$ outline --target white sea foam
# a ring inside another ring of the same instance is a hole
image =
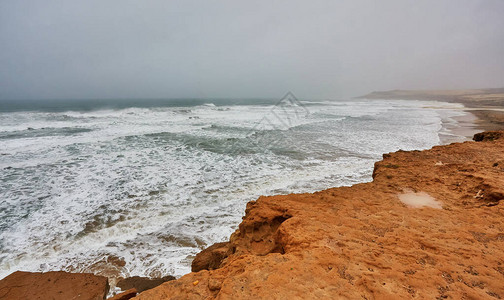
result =
[[[367,101],[337,102],[323,101],[318,103],[302,102],[309,113],[305,115],[289,111],[283,117],[292,118],[288,123],[278,114],[271,115],[272,107],[264,105],[203,105],[188,107],[134,108],[85,112],[69,111],[59,113],[33,112],[4,113],[0,115],[0,209],[0,279],[14,270],[45,271],[63,269],[77,271],[90,271],[111,276],[140,276],[182,275],[190,270],[191,257],[208,244],[226,240],[239,223],[247,201],[254,200],[260,195],[296,192],[311,192],[335,186],[349,185],[370,180],[373,163],[385,152],[429,148],[439,143],[438,133],[443,122],[453,122],[461,106],[427,101]],[[126,265],[113,271],[99,263],[111,255],[124,259]]]

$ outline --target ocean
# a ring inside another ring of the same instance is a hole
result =
[[[35,271],[63,270],[95,273],[111,277],[183,275],[188,272],[194,255],[211,244],[227,240],[240,223],[247,202],[264,195],[313,192],[324,189],[370,181],[374,162],[381,159],[383,153],[401,150],[426,149],[441,143],[440,135],[450,136],[452,141],[461,141],[467,138],[454,135],[450,128],[457,128],[457,117],[465,114],[460,104],[426,101],[374,100],[300,101],[289,95],[280,101],[272,99],[73,100],[0,102],[0,279],[16,270]]]

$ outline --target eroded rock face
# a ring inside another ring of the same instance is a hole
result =
[[[244,254],[265,255],[272,253],[284,253],[285,251],[283,247],[282,234],[279,228],[281,224],[292,216],[286,210],[282,209],[278,210],[272,209],[267,212],[261,210],[261,214],[249,217],[240,224],[239,230],[232,235],[229,242],[217,243],[209,247],[198,254],[193,261],[192,266],[192,271],[197,272],[203,270],[209,270],[218,269],[222,264],[226,262],[226,258],[233,254],[236,255]],[[256,204],[255,200],[247,203],[246,215],[251,212]]]
[[[146,290],[151,289],[165,282],[170,281],[176,278],[172,276],[166,276],[162,278],[153,278],[134,276],[127,278],[117,281],[119,282],[115,285],[123,290],[136,289],[139,293]]]
[[[216,246],[201,256],[201,271],[188,274],[180,278],[139,294],[135,299],[387,299],[504,299],[504,146],[503,131],[477,142],[468,142],[435,147],[425,151],[402,151],[384,155],[384,160],[376,163],[372,182],[346,187],[335,188],[311,194],[295,194],[282,196],[262,197],[248,204],[245,217],[229,242]],[[406,205],[398,198],[406,192],[416,195],[428,195],[440,203],[440,207]],[[228,255],[210,267],[214,250]]]
[[[136,296],[138,292],[136,292],[138,291],[134,288],[127,290],[112,297],[106,300],[128,300]]]
[[[223,260],[231,254],[232,254],[231,244],[227,242],[223,242],[221,243],[217,243],[207,248],[201,252],[197,254],[195,258],[192,263],[191,268],[192,272],[197,272],[203,270],[210,270],[219,268]]]
[[[504,133],[501,131],[488,131],[486,132],[478,133],[474,135],[473,140],[476,141],[492,141],[504,137]]]
[[[18,271],[11,274],[0,281],[0,299],[4,300],[37,299],[43,299],[66,300],[70,299],[89,300],[101,300],[105,299],[109,288],[107,277],[97,276],[92,274],[80,273],[55,272],[35,273]]]

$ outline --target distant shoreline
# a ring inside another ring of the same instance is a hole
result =
[[[490,89],[445,90],[401,90],[379,91],[372,92],[364,96],[356,97],[358,99],[377,99],[400,100],[429,100],[440,101],[463,104],[466,108],[465,111],[470,113],[478,118],[474,122],[478,130],[485,131],[501,130],[504,129],[504,88],[492,88]]]
[[[481,131],[478,124],[479,118],[472,113],[468,112],[467,114],[460,116],[452,117],[456,122],[456,124],[448,123],[443,122],[442,126],[443,128],[438,133],[441,145],[446,145],[455,142],[464,142],[463,136],[467,140],[471,140],[474,135],[475,134]]]

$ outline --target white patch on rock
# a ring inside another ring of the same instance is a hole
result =
[[[440,201],[438,201],[434,198],[428,194],[424,192],[417,192],[419,193],[411,192],[406,192],[406,193],[398,195],[400,201],[409,207],[414,208],[420,208],[425,206],[434,208],[438,209],[442,209],[442,206]]]

